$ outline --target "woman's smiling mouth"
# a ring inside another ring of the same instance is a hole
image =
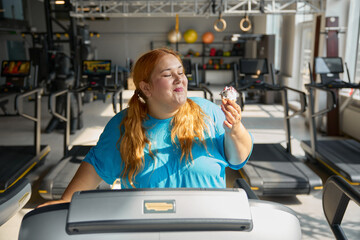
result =
[[[179,88],[175,88],[174,91],[177,92],[182,92],[183,90],[183,88],[181,87],[177,87]]]

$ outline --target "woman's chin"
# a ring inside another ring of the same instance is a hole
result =
[[[186,103],[187,99],[187,95],[184,91],[184,94],[177,94],[176,97],[176,102],[180,105],[182,105]]]

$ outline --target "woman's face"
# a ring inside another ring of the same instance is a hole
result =
[[[151,75],[149,84],[144,83],[147,89],[141,89],[147,97],[147,101],[149,105],[150,114],[152,112],[171,114],[175,112],[186,102],[187,98],[187,87],[188,81],[183,69],[182,65],[176,57],[170,54],[167,54],[162,57],[157,64],[154,69]]]

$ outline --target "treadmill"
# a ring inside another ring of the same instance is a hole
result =
[[[241,176],[246,180],[256,195],[263,196],[285,196],[301,194],[309,194],[322,189],[322,183],[321,178],[317,175],[299,159],[292,155],[291,150],[290,118],[304,112],[306,108],[306,98],[304,93],[292,88],[284,86],[279,86],[274,84],[274,70],[272,65],[271,70],[272,84],[266,83],[263,75],[268,73],[268,68],[267,59],[239,59],[239,70],[244,76],[239,82],[239,86],[235,86],[241,95],[246,91],[276,91],[282,93],[282,103],[284,110],[284,125],[286,136],[286,149],[279,143],[254,144],[252,153],[248,162],[240,171]],[[301,109],[289,116],[289,108],[287,95],[289,90],[299,94],[301,102]],[[240,97],[242,108],[245,102]]]
[[[311,83],[305,85],[309,93],[309,110],[310,112],[309,117],[310,131],[311,137],[310,141],[302,141],[301,146],[309,159],[320,163],[333,173],[342,177],[352,185],[360,186],[360,143],[357,141],[352,139],[320,140],[317,139],[317,131],[315,118],[332,110],[337,104],[337,99],[333,90],[348,88],[358,89],[360,88],[360,84],[351,83],[349,78],[348,82],[339,79],[339,74],[343,72],[343,64],[341,58],[319,58],[321,57],[315,59],[315,73],[321,75],[321,83],[316,83],[311,77]],[[326,91],[329,96],[329,103],[326,109],[315,112],[314,105],[314,91],[316,90]],[[311,69],[309,64],[309,69],[311,74]]]
[[[35,239],[39,240],[94,239],[130,239],[134,240],[153,239],[186,239],[209,240],[225,239],[272,240],[286,239],[301,240],[301,229],[300,222],[293,210],[281,204],[257,199],[247,192],[249,188],[201,189],[196,188],[160,189],[131,189],[75,192],[70,203],[51,205],[36,209],[26,214],[22,220],[19,236],[19,240],[30,240]]]
[[[50,146],[41,145],[40,135],[41,137],[41,95],[43,91],[40,87],[33,90],[29,90],[24,87],[25,79],[30,73],[30,61],[2,61],[2,76],[6,76],[6,84],[0,87],[1,95],[17,94],[15,100],[15,109],[18,113],[11,115],[6,112],[5,116],[10,117],[16,117],[21,116],[34,122],[34,145],[26,146],[0,146],[0,226],[8,220],[22,208],[23,208],[30,198],[32,193],[31,185],[30,181],[26,178],[26,174],[36,166],[42,162],[50,151]],[[34,117],[23,112],[23,100],[31,96],[34,100]]]
[[[63,193],[69,184],[79,167],[82,161],[93,145],[74,145],[69,151],[70,141],[70,94],[78,94],[79,92],[90,91],[100,93],[113,92],[113,109],[116,114],[117,112],[116,101],[119,97],[123,88],[118,86],[117,81],[117,71],[115,71],[115,82],[112,86],[107,83],[107,79],[111,74],[111,60],[87,60],[83,62],[83,75],[87,76],[85,85],[80,88],[71,91],[69,90],[64,90],[56,92],[50,95],[49,100],[49,108],[51,113],[57,118],[65,122],[63,146],[64,144],[63,157],[49,172],[43,179],[38,190],[41,197],[47,200],[53,200],[60,199]],[[64,115],[56,111],[56,102],[58,97],[65,97],[65,105],[66,107]],[[102,189],[106,189],[110,187],[103,182],[98,187]]]

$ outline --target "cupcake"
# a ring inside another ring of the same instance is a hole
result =
[[[231,85],[230,87],[226,86],[220,93],[220,94],[223,100],[224,99],[228,99],[234,101],[236,101],[239,96],[239,94]]]

